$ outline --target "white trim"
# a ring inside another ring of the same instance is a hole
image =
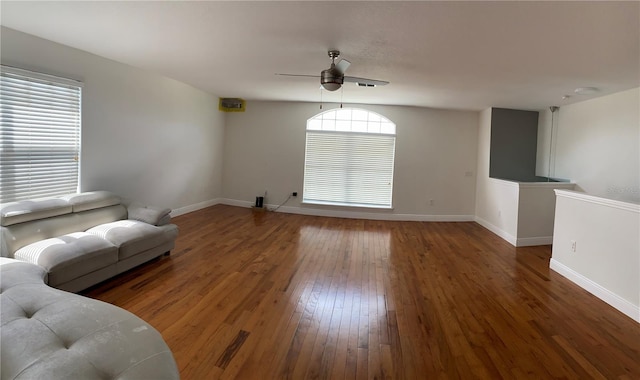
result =
[[[17,75],[24,76],[37,79],[43,81],[52,83],[58,85],[78,87],[82,88],[84,84],[82,81],[64,77],[29,70],[2,64],[4,65],[0,65],[0,69],[1,71]]]
[[[415,221],[438,222],[463,222],[474,221],[474,215],[433,215],[411,214],[378,213],[332,210],[315,208],[297,207],[283,206],[276,211],[280,212],[316,216],[320,216],[357,219],[378,220],[397,221]]]
[[[377,220],[400,221],[416,221],[439,222],[467,222],[475,220],[473,215],[437,215],[405,214],[383,213],[349,211],[317,208],[306,207],[286,206],[281,206],[276,212],[315,216],[319,216],[358,219]],[[253,202],[223,198],[218,200],[220,204],[249,208],[253,206]],[[279,205],[271,204],[264,204],[269,211],[275,209]]]
[[[347,131],[333,130],[311,129],[307,129],[307,132],[312,132],[343,135],[380,135],[385,136],[396,137],[396,133],[369,132],[359,132]],[[395,125],[392,121],[390,123]]]
[[[220,198],[217,198],[201,202],[196,204],[185,206],[177,209],[173,209],[170,214],[172,218],[174,217],[192,212],[197,211],[201,209],[213,206],[217,204],[222,203]]]
[[[557,197],[563,197],[573,199],[580,200],[591,203],[615,208],[636,213],[640,213],[640,204],[638,204],[605,198],[592,195],[580,192],[556,189],[554,190]]]
[[[520,182],[515,180],[511,180],[489,177],[489,180],[495,183],[505,185],[510,187],[525,188],[555,188],[566,189],[564,188],[572,189],[575,187],[575,183],[571,182]]]
[[[637,322],[640,323],[640,306],[632,303],[577,272],[552,258],[550,262],[550,268],[574,283],[605,302]]]
[[[519,182],[519,188],[541,188],[568,189],[572,189],[575,187],[575,183],[567,182]]]
[[[313,206],[316,205],[325,206],[346,207],[364,209],[368,209],[381,210],[379,209],[387,210],[391,210],[395,209],[391,206],[381,205],[371,205],[352,203],[345,203],[337,202],[323,201],[303,200],[300,204]]]
[[[500,237],[508,242],[513,246],[517,246],[517,239],[513,236],[507,232],[485,220],[475,215],[475,221],[482,226]]]
[[[533,246],[547,245],[551,245],[553,241],[553,236],[540,236],[542,237],[537,237],[517,238],[516,241],[516,247]]]
[[[247,208],[251,208],[255,204],[253,202],[249,201],[236,200],[227,198],[220,198],[219,201],[220,204]],[[265,205],[268,206],[270,205]]]

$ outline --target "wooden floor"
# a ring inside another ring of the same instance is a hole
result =
[[[173,219],[181,231],[173,254],[142,266],[84,292],[88,295],[117,305],[140,316],[159,330],[173,351],[183,379],[384,379],[437,379],[606,378],[640,379],[640,325],[549,269],[550,247],[515,248],[475,223],[434,223],[356,220],[272,213],[254,214],[248,209],[219,205]]]

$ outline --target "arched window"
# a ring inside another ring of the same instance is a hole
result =
[[[307,121],[303,202],[308,203],[366,207],[392,208],[392,198],[396,129],[395,124],[383,116],[363,109],[344,108],[330,110],[316,115]]]

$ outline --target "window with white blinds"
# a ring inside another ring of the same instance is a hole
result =
[[[344,108],[320,113],[307,121],[303,202],[308,203],[363,207],[392,208],[392,196],[396,130],[395,124],[379,114],[360,109]]]
[[[18,200],[78,192],[81,119],[81,83],[71,80],[5,66],[1,66],[0,71],[0,204]]]

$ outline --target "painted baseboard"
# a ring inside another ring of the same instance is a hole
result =
[[[226,198],[221,198],[219,203],[221,204],[233,206],[249,208],[253,206],[255,204],[252,202],[248,201],[244,201]],[[271,205],[264,205],[271,209]]]
[[[401,221],[422,221],[445,222],[466,222],[475,220],[473,215],[429,215],[407,214],[380,213],[368,212],[348,211],[310,207],[282,206],[276,210],[279,212],[315,216],[321,216],[356,219],[380,220]],[[249,207],[253,206],[253,202],[223,198],[219,203],[227,205],[250,208]],[[268,204],[264,205],[270,210],[274,209],[279,205]]]
[[[195,204],[182,207],[177,209],[173,209],[170,214],[173,218],[174,217],[192,212],[208,207],[221,203],[221,198],[213,199]]]
[[[531,246],[547,245],[551,245],[553,241],[553,236],[545,236],[541,237],[516,238],[516,247]]]
[[[479,224],[492,232],[511,244],[516,247],[532,246],[545,245],[551,245],[553,241],[553,237],[551,236],[534,237],[520,238],[515,237],[507,232],[503,230],[489,222],[481,218],[476,216],[475,221]]]
[[[548,245],[552,243],[552,237],[516,238],[481,218],[471,215],[435,215],[413,214],[375,213],[302,207],[286,206],[279,207],[277,212],[315,216],[322,216],[343,218],[398,221],[450,222],[463,222],[474,221],[485,227],[511,244],[518,247],[523,246]],[[253,202],[224,198],[217,198],[172,210],[171,216],[174,217],[192,212],[218,204],[222,204],[240,207],[249,208],[253,206]],[[265,207],[270,210],[275,209],[278,205],[270,204],[266,204]]]
[[[503,230],[489,222],[475,215],[475,221],[482,226],[500,237],[508,242],[513,246],[517,246],[517,239],[513,236],[507,232]]]
[[[635,305],[602,286],[552,258],[550,262],[550,268],[589,292],[639,323],[640,323],[640,305]]]

